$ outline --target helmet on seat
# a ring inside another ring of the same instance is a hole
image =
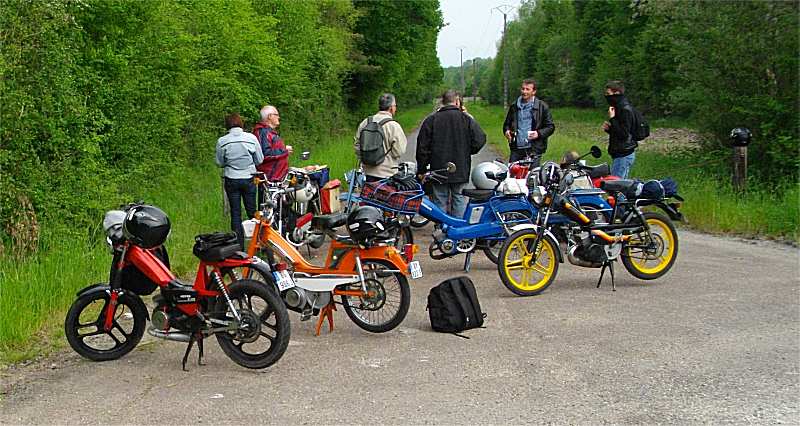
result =
[[[165,213],[157,207],[149,205],[138,205],[129,209],[123,223],[123,234],[127,240],[140,247],[145,248],[152,248],[163,244],[170,233],[170,223],[169,219]]]
[[[355,209],[348,215],[346,223],[348,232],[351,238],[358,243],[362,243],[379,236],[386,228],[383,222],[383,215],[382,211],[375,207],[371,206],[360,206]]]
[[[559,183],[561,176],[561,170],[557,164],[553,162],[547,162],[543,165],[542,165],[539,171],[539,184],[547,186],[554,184]]]
[[[507,176],[508,169],[506,166],[496,162],[484,162],[477,165],[471,172],[471,179],[474,186],[478,189],[491,190],[497,187],[498,183],[504,181]]]

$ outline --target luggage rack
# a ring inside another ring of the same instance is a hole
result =
[[[421,186],[417,184],[417,189],[398,191],[390,182],[384,181],[375,182],[365,183],[358,198],[360,202],[385,210],[391,211],[400,214],[406,214],[413,215],[418,213],[422,200],[425,194]]]

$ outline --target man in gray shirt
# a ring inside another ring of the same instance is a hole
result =
[[[216,147],[216,164],[224,169],[224,185],[230,206],[231,220],[231,230],[236,232],[240,246],[244,249],[244,233],[241,215],[241,204],[243,201],[248,218],[252,218],[256,210],[256,187],[253,181],[253,175],[257,173],[256,166],[262,162],[264,158],[259,142],[253,134],[243,131],[241,117],[237,114],[231,114],[225,118],[225,124],[229,134],[219,138]]]

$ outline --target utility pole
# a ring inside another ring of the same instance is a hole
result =
[[[508,108],[508,75],[509,71],[508,58],[508,52],[506,46],[507,13],[514,9],[514,6],[508,5],[501,5],[492,9],[497,9],[503,16],[504,22],[501,49],[503,49],[503,100],[504,108]]]
[[[476,62],[477,58],[473,58],[473,79],[472,84],[473,100],[477,99],[478,94],[477,83],[477,69],[476,65],[477,61]]]
[[[460,68],[461,72],[460,81],[460,92],[464,97],[465,85],[464,71],[463,64],[463,53],[464,47],[457,47],[460,51]]]

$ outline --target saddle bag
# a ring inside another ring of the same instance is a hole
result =
[[[212,262],[216,262],[221,261],[232,256],[237,252],[241,250],[235,233],[231,233],[215,232],[216,233],[202,234],[195,236],[195,243],[193,249],[193,254],[203,261]]]
[[[482,328],[486,314],[481,311],[474,283],[466,276],[459,276],[444,281],[432,288],[428,296],[427,311],[428,309],[431,325],[434,331],[458,334],[462,331],[474,328]],[[461,337],[468,337],[459,335]]]

